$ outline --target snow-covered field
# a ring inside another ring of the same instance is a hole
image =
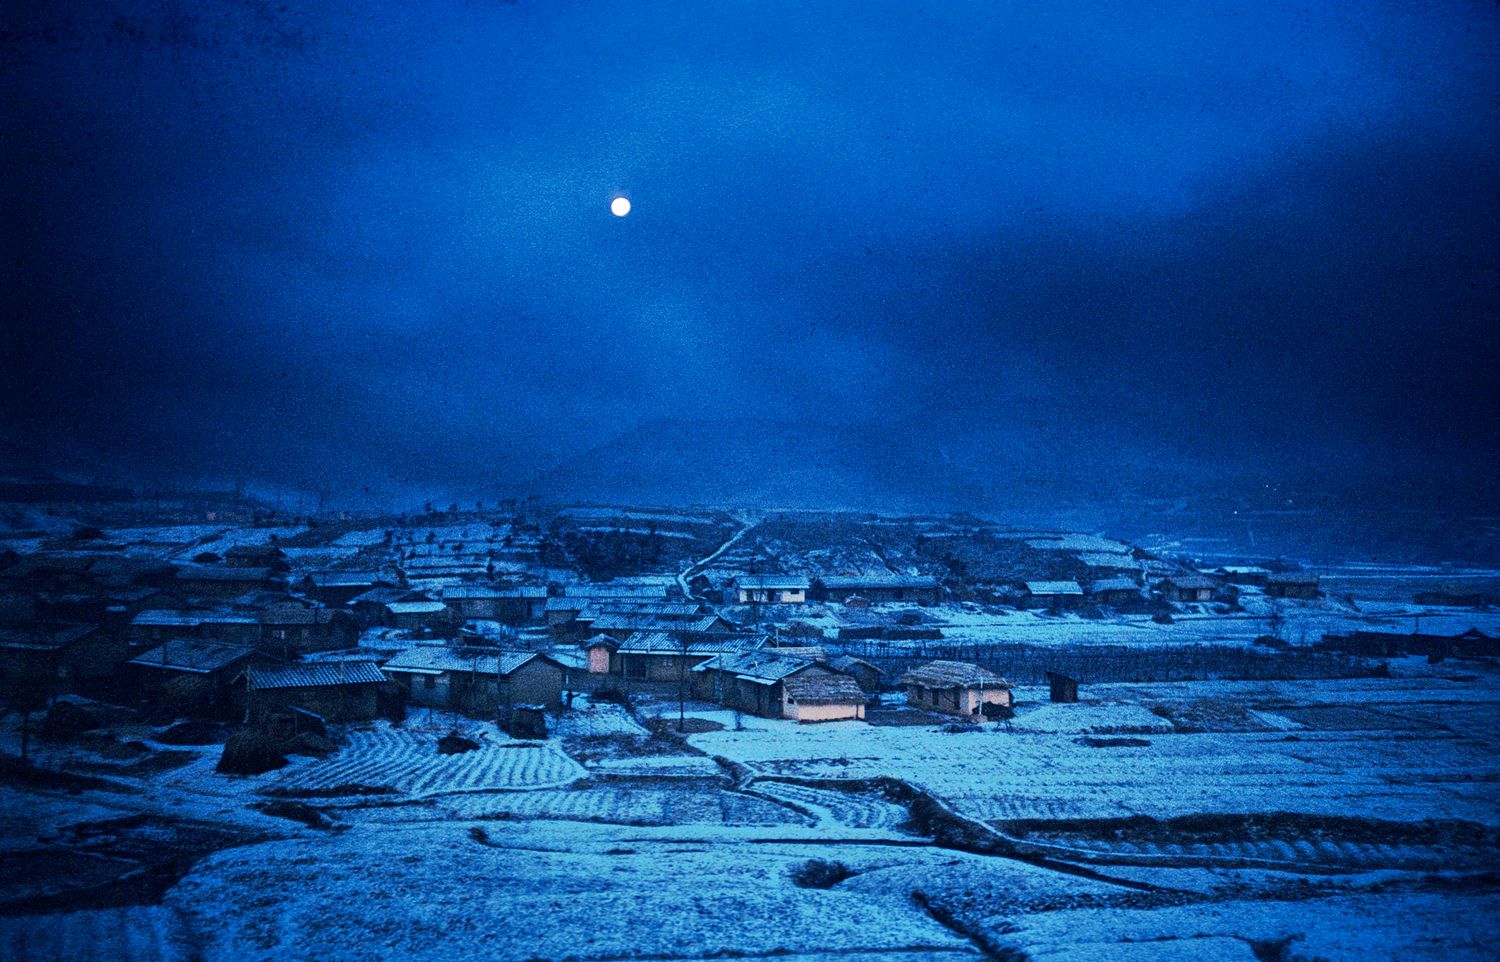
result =
[[[501,736],[484,739],[478,750],[455,755],[440,755],[433,735],[381,724],[349,733],[347,744],[330,760],[299,759],[274,782],[272,788],[285,793],[334,792],[359,787],[390,788],[402,794],[417,795],[490,790],[512,790],[559,787],[584,776],[583,769],[551,743],[513,742]]]

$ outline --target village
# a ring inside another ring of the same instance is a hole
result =
[[[281,930],[237,879],[308,891],[297,899],[347,898],[361,873],[412,873],[438,923],[391,930],[403,955],[447,957],[500,930],[513,957],[616,958],[625,923],[553,925],[532,940],[512,928],[534,899],[562,897],[575,873],[626,910],[669,873],[699,880],[696,929],[630,936],[631,952],[678,958],[886,951],[906,957],[1047,957],[1070,950],[1106,908],[1127,921],[1092,934],[1116,958],[1356,958],[1376,944],[1420,957],[1485,957],[1455,920],[1450,941],[1406,945],[1392,911],[1430,912],[1429,928],[1497,907],[1492,869],[1499,850],[1500,576],[1489,570],[1322,564],[1232,554],[1192,557],[1090,534],[1014,528],[975,517],[507,503],[382,516],[292,515],[229,499],[67,515],[56,507],[15,509],[0,545],[0,670],[7,861],[13,866],[0,937],[12,957],[140,958],[342,956],[307,940],[326,923]],[[512,880],[480,893],[455,890],[445,860],[418,865],[431,846],[453,848],[449,862]],[[469,896],[493,905],[506,919],[442,935]],[[586,930],[598,949],[559,951]],[[537,863],[538,846],[578,865]],[[784,926],[749,919],[763,910],[783,913]],[[965,866],[961,885],[934,863]],[[325,924],[368,927],[352,913]],[[1204,935],[1203,907],[1223,924]],[[845,923],[814,923],[837,906]],[[743,863],[741,879],[710,865]]]

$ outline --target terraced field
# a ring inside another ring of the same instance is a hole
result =
[[[346,745],[332,758],[299,764],[270,785],[272,791],[290,793],[333,793],[353,787],[389,788],[406,795],[423,795],[490,790],[522,790],[560,787],[585,776],[583,768],[551,744],[482,740],[480,749],[456,755],[439,755],[434,736],[381,726],[352,732]]]
[[[863,792],[848,792],[771,780],[760,780],[753,784],[753,791],[788,803],[797,808],[811,813],[820,827],[894,830],[908,821],[908,812],[904,807],[875,793]]]
[[[463,820],[501,818],[539,818],[641,825],[806,825],[810,821],[782,805],[736,792],[715,789],[677,790],[654,787],[634,787],[612,784],[575,790],[542,790],[529,792],[471,793],[445,798],[438,807],[447,817]]]

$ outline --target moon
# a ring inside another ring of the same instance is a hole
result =
[[[621,196],[617,196],[610,202],[610,210],[613,215],[617,217],[624,217],[631,211],[631,202],[625,197]]]

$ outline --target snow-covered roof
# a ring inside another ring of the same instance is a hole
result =
[[[785,678],[784,687],[788,698],[800,704],[863,704],[867,697],[854,680],[846,675],[832,674],[812,674]]]
[[[838,590],[896,589],[900,588],[923,589],[937,588],[938,582],[935,577],[923,575],[861,575],[857,576],[829,576],[821,579],[826,588]]]
[[[756,590],[806,591],[810,586],[810,581],[806,576],[792,575],[743,575],[735,578],[733,582],[738,588]]]
[[[1133,591],[1138,592],[1142,589],[1139,584],[1130,578],[1122,577],[1102,579],[1093,582],[1090,587],[1090,593],[1097,593],[1105,591]]]
[[[386,671],[418,673],[463,672],[505,676],[535,659],[543,656],[535,652],[521,652],[425,645],[412,648],[387,661],[382,667]]]
[[[447,607],[442,601],[404,601],[400,602],[387,602],[384,607],[392,614],[434,614],[446,611]]]
[[[1026,581],[1025,586],[1027,591],[1033,595],[1072,596],[1083,595],[1083,589],[1077,581]]]
[[[130,664],[144,667],[161,668],[200,674],[206,674],[224,668],[252,655],[254,651],[251,647],[194,639],[173,639],[132,659]]]
[[[683,652],[682,636],[673,632],[663,631],[631,632],[620,645],[619,651],[628,654],[679,654]],[[686,641],[688,655],[733,654],[752,650],[763,643],[763,639],[729,635],[718,637],[699,638]]]
[[[295,665],[266,668],[249,668],[245,674],[251,690],[290,688],[323,687],[383,683],[386,679],[374,661],[341,661],[328,663]]]
[[[1009,683],[1002,677],[989,670],[977,665],[950,661],[934,661],[909,671],[900,677],[900,684],[927,688],[958,688],[997,687],[1010,688]]]

